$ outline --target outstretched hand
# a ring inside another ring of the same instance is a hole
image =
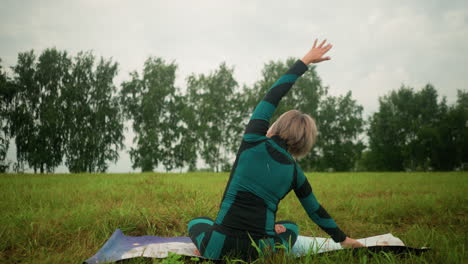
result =
[[[318,63],[326,60],[330,60],[332,58],[328,56],[324,57],[323,57],[325,53],[329,51],[332,47],[331,43],[324,46],[327,40],[323,40],[317,47],[317,38],[314,42],[312,49],[304,56],[301,60],[307,65],[311,63]]]
[[[351,238],[347,237],[346,238],[346,239],[340,243],[343,248],[351,248],[366,247],[363,244]]]

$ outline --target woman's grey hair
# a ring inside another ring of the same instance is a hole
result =
[[[315,120],[309,115],[297,110],[291,110],[282,114],[272,125],[269,130],[269,131],[272,136],[276,135],[285,140],[288,146],[288,152],[296,158],[302,158],[309,152],[314,144],[315,144],[318,133]]]

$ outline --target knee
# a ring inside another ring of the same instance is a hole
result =
[[[195,226],[201,226],[199,227],[206,226],[212,226],[214,222],[211,218],[207,217],[197,217],[192,219],[188,222],[187,227],[189,234],[192,233],[194,225]],[[198,229],[200,228],[195,228]]]

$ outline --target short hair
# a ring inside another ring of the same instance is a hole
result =
[[[270,132],[272,136],[276,135],[285,140],[288,147],[288,152],[296,158],[302,158],[309,152],[314,144],[315,144],[318,133],[315,120],[309,115],[297,110],[291,110],[284,113],[274,122],[270,128]]]

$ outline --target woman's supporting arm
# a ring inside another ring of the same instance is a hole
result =
[[[296,186],[294,190],[296,195],[309,216],[309,218],[328,234],[330,235],[332,239],[336,242],[342,242],[346,239],[347,235],[339,228],[331,216],[327,212],[319,203],[316,198],[308,181],[304,174],[298,165],[296,166],[297,172],[297,182]]]
[[[364,247],[363,244],[349,237],[340,229],[332,218],[322,206],[320,205],[312,191],[312,189],[307,179],[302,171],[298,165],[296,165],[297,172],[297,176],[296,185],[294,189],[296,195],[310,218],[323,230],[330,235],[333,240],[338,243],[339,242],[343,248],[358,247]]]

